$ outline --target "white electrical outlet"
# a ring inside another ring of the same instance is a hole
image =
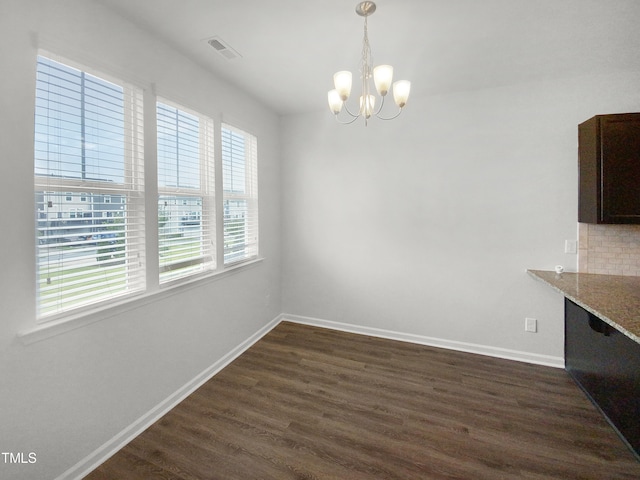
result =
[[[565,240],[565,253],[568,254],[577,254],[577,241],[575,240]]]
[[[525,318],[525,331],[527,332],[536,333],[537,331],[537,320],[534,318]]]

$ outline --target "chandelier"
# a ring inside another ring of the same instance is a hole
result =
[[[356,114],[351,111],[346,103],[351,93],[352,83],[352,73],[348,71],[340,71],[334,74],[333,78],[335,88],[328,92],[328,101],[330,109],[339,123],[348,124],[355,122],[358,118],[363,117],[366,126],[369,118],[373,116],[385,120],[391,120],[399,116],[407,102],[410,91],[410,81],[402,80],[393,83],[393,67],[389,65],[379,65],[372,69],[372,62],[371,49],[368,37],[368,17],[376,11],[376,4],[371,1],[363,1],[356,6],[356,13],[364,18],[364,34],[360,70],[362,86],[362,91],[359,102],[359,109]],[[386,96],[392,87],[394,101],[399,108],[396,114],[390,117],[383,117],[381,113]],[[376,95],[372,94],[371,83],[372,77],[377,92],[381,98],[376,110]],[[346,121],[341,121],[339,115],[344,108],[348,116]]]

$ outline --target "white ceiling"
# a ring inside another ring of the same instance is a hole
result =
[[[379,0],[375,14],[369,18],[369,35],[375,64],[386,63],[393,65],[397,79],[405,78],[412,81],[412,97],[506,85],[515,83],[639,68],[640,39],[636,25],[640,15],[639,0]],[[281,114],[318,110],[326,107],[326,93],[332,86],[332,74],[339,70],[357,71],[363,32],[363,19],[355,13],[356,0],[321,0],[315,2],[288,0],[99,0],[104,4],[156,35],[215,74],[236,84]],[[217,35],[243,57],[230,61],[219,55],[205,40]]]

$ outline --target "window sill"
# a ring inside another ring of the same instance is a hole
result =
[[[190,279],[185,279],[161,286],[152,292],[141,293],[130,297],[117,303],[113,303],[106,307],[91,310],[76,314],[71,314],[63,318],[45,322],[27,330],[18,333],[18,337],[23,345],[29,345],[106,319],[151,303],[157,300],[161,294],[164,299],[168,295],[174,295],[189,289],[198,287],[208,283],[222,279],[230,275],[253,267],[265,260],[261,257],[232,265],[222,270]]]

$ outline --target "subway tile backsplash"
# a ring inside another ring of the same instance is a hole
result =
[[[640,276],[640,225],[602,225],[578,223],[578,271],[582,273],[593,273],[617,275]]]

